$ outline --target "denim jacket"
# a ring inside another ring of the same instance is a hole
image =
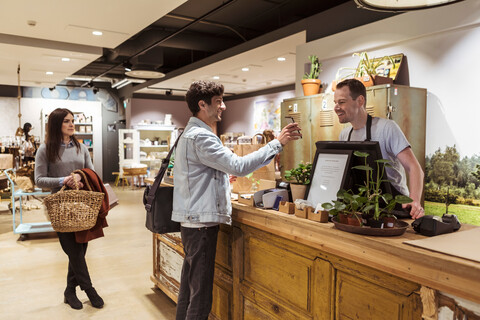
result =
[[[195,117],[191,117],[179,142],[175,152],[174,175],[174,190],[172,220],[177,222],[198,223],[220,223],[231,224],[231,216],[230,187],[228,174],[239,176],[244,176],[268,164],[279,151],[283,150],[280,142],[275,139],[257,151],[242,157],[238,156],[225,147],[207,124]]]

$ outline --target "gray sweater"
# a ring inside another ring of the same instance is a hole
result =
[[[93,165],[87,147],[81,143],[81,147],[77,154],[77,149],[73,143],[73,141],[66,146],[62,143],[59,154],[61,159],[53,163],[49,163],[47,159],[46,147],[45,143],[41,145],[38,150],[35,159],[35,183],[38,187],[45,188],[51,188],[53,193],[61,189],[65,177],[75,170],[86,168],[93,169]]]

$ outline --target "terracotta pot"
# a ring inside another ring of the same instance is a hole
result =
[[[394,217],[383,217],[383,220],[384,228],[393,228],[395,227],[396,217],[392,216]]]
[[[341,213],[339,213],[338,216],[338,221],[343,224],[348,224],[347,214]]]
[[[321,86],[321,81],[318,79],[302,79],[301,81],[303,89],[304,95],[306,96],[313,95],[321,93],[321,89],[320,84]]]
[[[307,185],[297,184],[290,184],[291,193],[292,197],[292,202],[293,202],[297,199],[304,199],[305,197],[305,196]]]
[[[359,213],[357,216],[353,214],[349,214],[347,217],[348,225],[359,226],[361,226],[361,217]]]

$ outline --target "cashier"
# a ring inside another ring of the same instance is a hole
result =
[[[391,183],[397,194],[409,195],[413,202],[401,205],[405,209],[410,209],[410,215],[414,220],[424,215],[424,210],[420,203],[423,190],[424,173],[418,161],[415,156],[407,139],[397,124],[392,120],[376,117],[371,117],[366,110],[366,89],[362,82],[355,79],[347,79],[337,84],[336,90],[334,94],[335,111],[338,117],[340,123],[349,123],[353,126],[343,129],[338,140],[345,141],[378,141],[380,146],[383,158],[390,160],[391,168],[386,168],[387,175]],[[405,171],[408,175],[408,186]]]

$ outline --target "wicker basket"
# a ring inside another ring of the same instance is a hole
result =
[[[96,223],[98,214],[104,198],[104,193],[93,191],[86,178],[84,172],[80,170],[75,170],[72,175],[76,173],[82,175],[89,191],[79,190],[78,185],[75,179],[76,190],[64,190],[65,186],[58,192],[52,195],[47,196],[44,201],[53,229],[58,232],[73,232],[87,230],[93,227]]]

